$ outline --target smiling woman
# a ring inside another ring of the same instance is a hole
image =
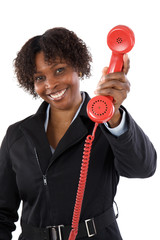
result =
[[[55,59],[55,61],[49,63],[45,61],[45,56],[42,51],[37,53],[35,57],[35,61],[36,71],[34,75],[34,84],[35,92],[45,101],[49,104],[51,109],[50,116],[50,120],[48,125],[47,134],[50,145],[55,149],[58,144],[60,140],[64,135],[68,128],[73,118],[75,113],[78,109],[82,100],[81,94],[80,92],[79,75],[72,66],[66,63],[65,60],[60,60],[60,58]],[[65,114],[65,124],[64,121],[64,112]]]
[[[83,155],[84,159],[91,149],[86,137],[92,133],[94,124],[87,115],[86,108],[90,98],[87,92],[80,92],[80,79],[90,75],[91,56],[84,42],[77,37],[75,33],[64,28],[54,28],[47,31],[42,35],[34,37],[27,41],[19,52],[15,61],[15,70],[19,85],[35,97],[40,97],[43,101],[37,112],[33,115],[11,125],[8,129],[0,150],[0,239],[10,240],[12,232],[15,228],[15,222],[19,218],[17,213],[21,200],[23,203],[21,221],[22,232],[18,240],[41,240],[45,239],[52,240],[60,239],[68,240],[75,218],[73,213],[79,179],[80,168]],[[128,112],[122,105],[130,89],[130,85],[126,75],[129,69],[129,59],[126,55],[123,59],[123,72],[116,72],[107,74],[106,66],[103,71],[101,80],[97,87],[96,94],[106,96],[111,95],[114,99],[113,103],[116,110],[113,115],[112,120],[98,125],[92,149],[87,181],[80,217],[80,221],[77,239],[90,239],[91,235],[93,240],[122,240],[113,207],[114,199],[116,194],[120,176],[131,178],[146,178],[152,176],[156,169],[156,152],[152,143]],[[85,144],[85,157],[83,154],[84,145]]]

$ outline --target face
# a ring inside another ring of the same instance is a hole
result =
[[[44,100],[50,104],[52,109],[53,108],[61,110],[68,110],[73,108],[80,104],[81,100],[79,77],[77,72],[73,69],[73,67],[68,64],[64,61],[57,58],[54,62],[50,64],[46,62],[45,61],[43,52],[39,52],[41,53],[37,53],[35,60],[36,67],[36,71],[34,75],[34,85],[36,93]]]

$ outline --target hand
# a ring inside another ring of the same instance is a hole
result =
[[[130,62],[127,54],[126,53],[123,57],[123,59],[124,63],[122,72],[118,72],[112,73],[107,74],[108,67],[105,67],[102,72],[102,76],[101,79],[98,84],[95,93],[97,95],[112,96],[113,98],[113,102],[115,109],[115,110],[114,114],[112,118],[109,122],[110,127],[114,127],[118,126],[121,120],[121,115],[119,109],[122,103],[126,98],[128,93],[130,90],[130,84],[126,76],[127,72],[128,73],[130,65]]]

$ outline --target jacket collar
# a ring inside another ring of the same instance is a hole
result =
[[[43,161],[47,161],[49,163],[52,158],[52,162],[54,160],[59,156],[66,150],[75,144],[79,141],[85,136],[87,135],[88,131],[86,125],[90,124],[92,125],[87,115],[86,108],[87,104],[90,99],[89,95],[85,92],[85,100],[83,105],[77,117],[70,126],[69,128],[59,143],[57,147],[53,156],[52,155],[49,143],[45,132],[44,125],[45,120],[46,116],[46,110],[48,106],[48,103],[44,102],[41,105],[36,113],[21,124],[21,129],[32,145],[36,150],[41,163],[43,166]]]

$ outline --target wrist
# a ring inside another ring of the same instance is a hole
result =
[[[122,117],[120,110],[118,109],[114,114],[113,116],[108,122],[110,128],[114,128],[118,126],[120,124]]]

